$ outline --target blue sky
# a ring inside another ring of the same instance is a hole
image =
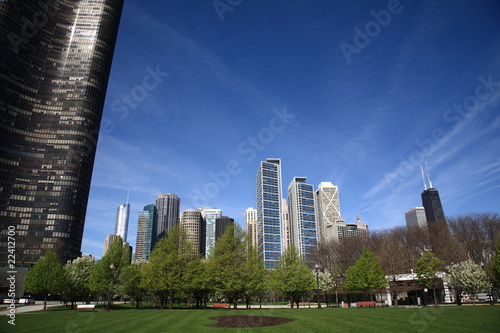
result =
[[[419,165],[427,161],[434,187],[438,188],[446,216],[476,212],[499,212],[500,182],[500,5],[497,1],[308,1],[304,0],[286,1],[150,1],[126,0],[121,23],[108,90],[89,200],[82,251],[101,257],[105,235],[113,233],[117,206],[124,203],[130,190],[131,212],[128,241],[135,247],[138,212],[160,193],[175,193],[181,197],[181,210],[203,205],[215,206],[242,224],[245,209],[255,205],[255,178],[260,161],[269,157],[282,158],[283,194],[294,176],[306,177],[316,188],[321,181],[328,181],[339,186],[341,211],[346,223],[354,223],[357,215],[373,230],[405,225],[404,212],[421,204],[422,182]]]

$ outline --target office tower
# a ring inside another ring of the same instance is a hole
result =
[[[205,221],[206,228],[205,231],[205,255],[208,256],[213,245],[216,239],[215,235],[216,229],[216,219],[222,216],[222,211],[214,207],[201,207],[199,208]]]
[[[186,231],[188,235],[188,239],[193,243],[195,251],[196,252],[191,254],[199,254],[205,256],[205,238],[206,230],[205,223],[200,210],[198,209],[186,209],[182,211],[181,218],[181,224]]]
[[[216,224],[215,233],[215,239],[217,240],[221,237],[222,237],[226,230],[228,226],[233,225],[235,220],[226,216],[222,216],[217,218],[216,217],[216,221],[215,226]]]
[[[180,219],[180,198],[176,194],[172,194],[159,194],[156,198],[157,221],[156,240],[155,242],[164,237],[166,232],[173,226],[179,223]]]
[[[249,207],[245,212],[244,218],[245,220],[245,229],[247,233],[251,243],[253,247],[257,248],[257,210],[252,207]]]
[[[105,239],[104,243],[103,252],[103,256],[105,255],[115,240],[118,239],[119,236],[115,234],[109,234]]]
[[[49,249],[57,252],[64,262],[81,256],[81,245],[93,166],[101,119],[116,38],[123,4],[123,0],[103,0],[45,1],[33,0],[13,1],[0,1],[0,235],[0,262],[7,262],[8,250],[6,235],[9,227],[16,229],[16,245],[17,263],[34,263]]]
[[[257,206],[258,219],[257,229],[259,254],[264,260],[266,269],[273,269],[283,251],[282,214],[282,189],[281,166],[281,159],[269,158],[265,161],[261,161],[256,178]]]
[[[287,203],[287,200],[283,198],[282,201],[282,221],[283,243],[283,249],[285,250],[291,245],[290,224],[289,211]]]
[[[317,248],[317,229],[314,202],[314,186],[306,183],[306,177],[294,177],[288,187],[288,202],[289,208],[290,230],[291,242],[305,261],[307,260],[309,255]]]
[[[345,226],[344,221],[341,217],[338,187],[333,185],[331,182],[321,182],[318,187],[314,195],[315,199],[316,214],[318,229],[318,240],[323,242],[331,240],[338,242],[340,242],[344,231]]]
[[[123,240],[123,241],[127,241],[127,236],[129,220],[130,210],[130,205],[128,202],[124,204],[119,206],[118,205],[117,211],[115,227],[115,234],[121,236]]]
[[[414,207],[409,210],[405,213],[405,217],[407,228],[419,227],[422,228],[427,228],[427,222],[425,214],[425,209],[422,207]]]
[[[438,191],[436,188],[428,188],[423,191],[421,195],[422,199],[422,203],[424,207],[427,222],[427,226],[431,228],[434,225],[444,223],[442,224],[446,224],[446,221],[443,209],[441,203]]]
[[[136,244],[135,261],[148,261],[150,253],[153,250],[156,233],[156,208],[154,204],[151,204],[144,206],[143,210],[139,212],[138,219],[137,235]]]
[[[344,233],[343,238],[344,239],[348,237],[368,237],[368,225],[363,223],[360,218],[358,215],[355,224],[346,224]]]

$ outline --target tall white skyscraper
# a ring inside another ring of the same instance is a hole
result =
[[[156,237],[156,241],[165,236],[165,231],[169,229],[180,222],[180,198],[175,194],[159,194],[156,198],[157,224]]]
[[[257,205],[258,223],[257,227],[259,255],[264,259],[266,269],[273,269],[283,251],[282,212],[282,190],[281,159],[269,158],[265,161],[261,161],[258,171],[256,179]]]
[[[245,229],[251,241],[252,246],[256,248],[257,248],[258,245],[257,240],[258,239],[257,234],[257,210],[252,207],[249,207],[245,212],[244,218],[245,222]]]
[[[308,255],[316,249],[317,245],[317,231],[314,202],[314,186],[306,183],[306,177],[294,177],[288,188],[288,199],[290,226],[290,230],[291,242],[299,252],[303,259],[307,259]]]
[[[127,242],[127,236],[129,220],[130,210],[130,205],[128,202],[128,197],[127,199],[127,203],[126,203],[122,205],[118,206],[117,210],[114,234],[122,237],[123,241]]]
[[[321,182],[318,187],[315,193],[315,202],[318,236],[318,241],[323,241],[334,240],[338,242],[342,240],[345,227],[344,221],[341,217],[339,195],[338,187],[333,185],[331,182]]]
[[[427,228],[427,222],[426,215],[424,207],[414,207],[405,213],[405,217],[407,228],[415,227],[426,228]]]
[[[205,222],[206,227],[205,234],[205,255],[209,255],[211,249],[216,239],[216,219],[222,216],[222,210],[214,207],[201,207],[197,209],[199,209]]]

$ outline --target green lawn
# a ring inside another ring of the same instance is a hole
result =
[[[189,309],[181,310],[139,309],[127,308],[107,312],[99,309],[94,312],[77,312],[73,310],[59,310],[21,314],[16,315],[16,326],[9,325],[7,316],[0,317],[0,332],[69,332],[73,333],[88,332],[96,333],[103,332],[219,332],[223,331],[256,332],[374,332],[500,332],[500,306],[491,306],[462,306],[415,308],[356,308],[344,309],[340,308],[306,309],[255,309],[249,310],[205,309],[201,310]],[[209,317],[234,314],[241,315],[276,316],[291,318],[295,321],[279,326],[249,329],[235,329],[206,327],[213,322]]]

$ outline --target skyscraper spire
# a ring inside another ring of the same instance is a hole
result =
[[[425,162],[426,167],[428,182],[429,180],[429,187],[432,188],[433,188],[432,181],[431,183],[430,175],[428,167],[426,160]]]
[[[422,177],[423,182],[424,186],[424,190],[427,190],[427,185],[425,180],[424,173],[422,165],[420,165]]]

